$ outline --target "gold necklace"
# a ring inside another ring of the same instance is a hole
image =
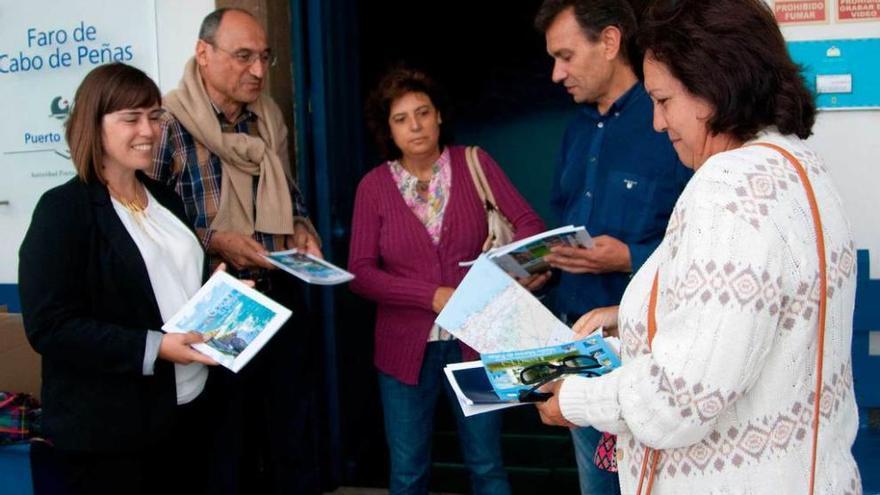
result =
[[[107,183],[107,186],[111,196],[115,199],[125,208],[131,213],[136,215],[143,214],[146,208],[146,196],[142,201],[140,197],[142,193],[143,186],[139,184],[135,190],[135,195],[133,199],[126,199]]]

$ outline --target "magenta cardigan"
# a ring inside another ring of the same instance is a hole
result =
[[[465,146],[450,146],[452,180],[448,202],[445,210],[439,246],[434,245],[425,227],[406,204],[393,179],[387,162],[371,170],[360,182],[355,199],[348,270],[356,275],[350,286],[354,292],[377,303],[374,362],[379,370],[407,384],[417,384],[429,333],[437,314],[432,309],[433,295],[439,286],[457,287],[468,270],[459,266],[459,262],[477,258],[487,235],[486,215],[470,175],[465,158]],[[481,149],[479,156],[497,203],[503,213],[514,225],[516,238],[523,238],[543,231],[545,227],[542,221],[518,192],[494,160]],[[476,359],[476,352],[462,344],[464,360]]]

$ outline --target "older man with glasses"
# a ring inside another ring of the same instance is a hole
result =
[[[318,493],[316,454],[313,436],[311,404],[298,378],[307,370],[309,333],[307,323],[301,318],[300,289],[291,278],[273,270],[262,254],[294,247],[320,256],[319,240],[309,219],[303,199],[290,172],[287,132],[279,107],[262,91],[268,68],[275,63],[264,29],[250,13],[239,9],[220,9],[208,15],[202,23],[194,57],[187,64],[179,87],[163,98],[166,109],[151,175],[174,188],[183,199],[187,214],[211,258],[212,266],[226,260],[235,275],[255,280],[257,288],[294,311],[295,315],[239,374],[225,373],[209,386],[216,402],[216,465],[222,477],[206,481],[217,484],[212,493]]]

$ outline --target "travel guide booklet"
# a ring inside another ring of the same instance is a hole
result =
[[[597,376],[602,375],[620,366],[621,362],[617,354],[598,332],[578,341],[541,348],[510,352],[482,354],[481,359],[488,379],[497,397],[506,401],[519,401],[521,391],[529,391],[537,386],[571,374],[578,374],[586,376]]]
[[[310,284],[325,285],[334,285],[344,283],[354,279],[354,275],[326,261],[307,253],[302,253],[294,249],[289,250],[272,252],[264,256],[269,261],[276,266]]]
[[[489,250],[485,254],[505,271],[515,277],[526,277],[532,274],[546,272],[551,268],[544,260],[544,256],[550,254],[551,247],[560,246],[590,248],[594,245],[592,239],[583,226],[576,227],[571,225],[540,233],[504,246]],[[461,262],[460,266],[471,266],[475,261]]]
[[[291,311],[225,272],[217,271],[196,293],[161,329],[167,332],[182,333],[194,331],[207,337],[206,342],[192,345],[196,349],[234,372],[238,372],[264,346],[291,315]]]
[[[506,352],[544,347],[574,341],[575,333],[558,319],[533,295],[486,256],[482,255],[473,265],[435,321],[435,323],[480,353]]]
[[[525,398],[520,395],[557,379],[576,374],[584,376],[597,376],[607,373],[621,364],[612,339],[603,339],[600,331],[582,340],[559,345],[521,351],[486,354],[481,356],[481,360],[447,365],[444,370],[465,417],[542,400],[550,397],[539,393]]]

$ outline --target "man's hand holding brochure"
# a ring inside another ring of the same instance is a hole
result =
[[[536,234],[530,237],[487,251],[484,255],[494,262],[511,276],[522,278],[549,271],[551,267],[543,258],[550,255],[553,248],[560,247],[593,248],[593,240],[583,226],[568,225]],[[470,266],[477,261],[475,260],[458,263],[462,266]]]
[[[273,265],[310,284],[325,285],[335,285],[348,282],[354,279],[354,275],[347,271],[323,259],[306,252],[295,249],[272,252],[262,256]]]

